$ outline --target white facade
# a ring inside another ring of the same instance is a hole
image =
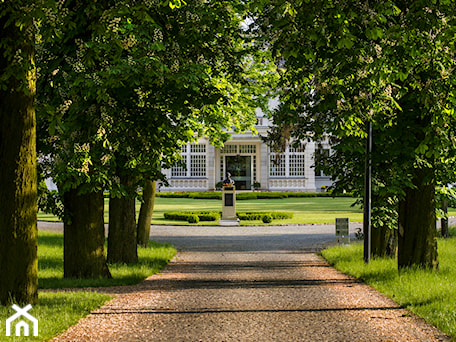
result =
[[[302,143],[297,147],[288,146],[285,153],[278,154],[271,152],[268,146],[262,142],[260,135],[265,136],[270,123],[266,118],[259,116],[256,127],[258,134],[248,132],[241,134],[232,134],[231,140],[221,149],[216,148],[205,138],[200,139],[197,144],[189,144],[182,147],[182,154],[183,160],[187,167],[175,167],[163,171],[167,178],[170,185],[169,187],[162,187],[157,191],[211,191],[218,188],[217,184],[226,178],[226,173],[229,172],[236,185],[236,190],[254,190],[254,183],[260,183],[259,189],[270,191],[286,191],[317,192],[324,191],[324,188],[332,184],[329,177],[322,175],[320,171],[315,169],[315,155],[316,149],[325,149],[329,154],[329,145],[323,144],[317,145],[313,142]]]

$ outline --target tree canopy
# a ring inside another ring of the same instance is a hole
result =
[[[274,136],[281,136],[284,131],[299,139],[321,139],[327,136],[333,144],[335,153],[330,159],[330,168],[336,180],[336,186],[362,188],[360,180],[364,163],[363,148],[367,121],[373,121],[374,139],[373,167],[377,182],[377,191],[386,198],[396,196],[401,203],[412,203],[412,192],[426,185],[434,188],[438,181],[454,182],[454,171],[444,179],[436,178],[435,170],[446,170],[454,161],[455,153],[454,70],[455,63],[454,54],[455,28],[454,4],[449,1],[432,2],[419,0],[413,1],[305,1],[298,0],[283,3],[278,1],[255,1],[256,19],[252,29],[268,38],[268,44],[279,60],[282,71],[280,97],[283,104],[274,117],[278,130]],[[417,264],[434,267],[436,262],[435,241],[435,223],[424,230],[430,234],[428,241],[420,245],[425,251],[421,259],[403,260],[404,265]],[[434,210],[433,195],[424,200],[430,209],[426,220],[416,220],[419,226],[431,225]],[[406,213],[398,208],[401,218],[419,217],[417,202]],[[415,232],[406,238],[414,242],[421,233]],[[399,220],[399,234],[404,233],[404,221]]]
[[[61,185],[96,184],[109,188],[114,180],[109,175],[113,165],[121,163],[122,167],[154,179],[161,178],[161,166],[171,166],[176,160],[181,145],[205,134],[214,142],[227,140],[226,126],[244,130],[251,127],[255,120],[254,109],[266,101],[264,94],[270,72],[266,63],[256,63],[259,57],[241,28],[245,7],[238,1],[193,2],[174,10],[158,1],[125,1],[88,3],[75,1],[68,9],[59,40],[42,46],[42,96],[40,100],[45,126],[50,124],[49,136],[43,138],[48,147],[44,152],[59,156],[54,162],[53,175]]]

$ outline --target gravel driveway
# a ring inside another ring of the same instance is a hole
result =
[[[304,225],[297,226],[229,227],[174,227],[152,226],[151,237],[157,241],[174,243],[179,252],[163,273],[151,277],[140,284],[115,290],[115,298],[52,341],[309,341],[450,341],[441,332],[425,323],[366,285],[344,275],[330,267],[314,252],[323,246],[334,241],[334,225]],[[354,224],[350,228],[353,233],[358,225]]]

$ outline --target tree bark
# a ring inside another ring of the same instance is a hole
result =
[[[124,196],[119,198],[113,197],[110,198],[109,207],[109,224],[108,247],[108,263],[134,263],[138,262],[137,247],[136,225],[135,212],[135,197],[126,197]],[[121,184],[127,184],[128,181],[123,177],[121,177]]]
[[[441,219],[441,233],[442,237],[447,238],[449,237],[449,226],[448,217],[445,217]],[[447,213],[448,215],[448,200],[444,199],[442,202],[442,209],[446,215]]]
[[[397,229],[391,229],[385,226],[377,228],[373,228],[371,232],[371,254],[373,258],[378,257],[384,257],[395,258],[397,251]]]
[[[148,247],[149,244],[150,228],[154,207],[155,202],[156,182],[147,180],[145,183],[143,190],[143,201],[140,210],[138,219],[137,232],[137,244],[144,247]]]
[[[64,278],[112,278],[106,262],[104,246],[105,239],[104,226],[104,199],[102,191],[79,194],[77,189],[72,189],[64,194],[65,215],[64,230]]]
[[[434,172],[432,168],[416,168],[413,182],[416,188],[412,188],[406,189],[406,194],[404,199],[400,201],[399,206],[398,256],[398,269],[416,266],[428,269],[438,269],[438,261],[436,227],[435,202],[435,189]]]
[[[26,55],[23,69],[8,78],[3,80],[0,89],[0,223],[0,304],[6,305],[12,302],[20,304],[33,304],[38,301],[37,286],[38,281],[37,240],[37,183],[36,160],[36,122],[35,111],[36,71],[34,63],[34,54],[33,37],[27,37],[27,32],[33,32],[33,28],[29,27],[20,28],[16,26],[14,20],[7,27],[8,13],[0,18],[0,34],[4,43],[0,51],[0,69],[2,74],[8,71],[11,66],[11,61],[7,52],[22,50]]]

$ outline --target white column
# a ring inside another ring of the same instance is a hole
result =
[[[269,163],[268,146],[264,143],[260,143],[260,152],[258,164],[259,168],[257,171],[258,173],[258,177],[261,184],[261,189],[269,189]]]
[[[313,192],[317,191],[316,190],[315,179],[315,168],[313,167],[315,162],[314,160],[315,148],[315,142],[311,141],[306,144],[305,165],[306,188],[306,191]]]
[[[205,190],[210,190],[215,189],[216,179],[216,169],[217,171],[216,164],[217,162],[216,157],[215,148],[213,145],[209,144],[207,146],[206,154],[207,162],[206,160],[207,166],[207,171],[206,175],[208,179],[208,189]]]

